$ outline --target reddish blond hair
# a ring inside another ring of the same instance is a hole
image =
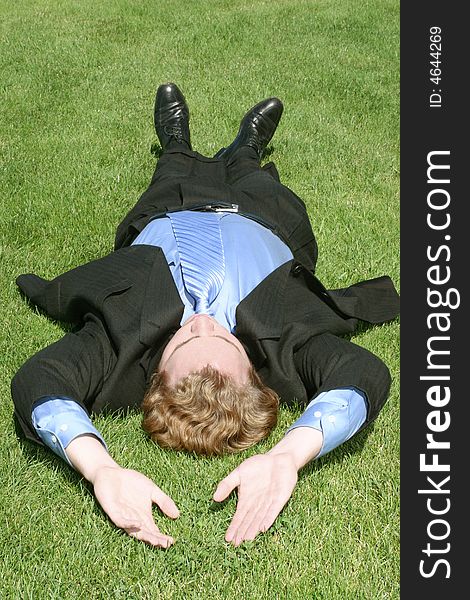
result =
[[[170,386],[165,372],[155,372],[142,404],[144,415],[142,426],[160,446],[189,451],[207,455],[214,454],[233,453],[249,447],[266,437],[277,424],[279,398],[273,390],[264,385],[254,369],[250,369],[248,381],[244,386],[237,385],[230,376],[222,374],[214,368],[207,366],[203,370],[192,373],[180,380],[174,388]]]

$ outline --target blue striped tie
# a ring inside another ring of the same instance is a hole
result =
[[[218,214],[209,212],[181,212],[168,213],[172,226],[178,248],[183,279],[186,290],[195,299],[195,313],[211,313],[210,306],[220,292],[225,276],[225,259],[220,227],[220,218]]]

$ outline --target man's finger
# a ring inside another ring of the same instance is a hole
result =
[[[249,541],[254,540],[257,535],[261,532],[261,526],[270,508],[271,504],[270,502],[264,502],[257,511],[250,512],[246,517],[242,527],[240,527],[234,540],[236,545],[244,541]]]
[[[160,532],[151,515],[148,515],[138,526],[130,528],[126,528],[126,532],[133,537],[153,546],[156,546],[164,548],[171,546],[174,542],[173,538]]]
[[[213,496],[213,501],[220,502],[226,499],[233,490],[240,485],[238,470],[236,469],[220,482]]]
[[[225,539],[228,542],[235,542],[238,538],[241,532],[244,532],[252,520],[252,515],[259,510],[259,506],[252,498],[248,498],[242,497],[239,501],[235,514],[226,532]]]
[[[160,509],[165,515],[169,517],[174,519],[180,517],[180,512],[173,500],[159,488],[155,486],[152,492],[152,500]]]
[[[283,503],[272,503],[262,521],[260,524],[260,531],[264,532],[268,530],[273,524],[276,519],[282,510],[286,503],[282,504]]]
[[[146,528],[140,528],[136,529],[127,530],[125,531],[131,536],[150,545],[157,547],[166,548],[170,547],[174,543],[174,539],[170,536],[166,536],[158,531],[153,531]]]

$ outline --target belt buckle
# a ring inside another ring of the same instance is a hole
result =
[[[238,205],[236,204],[230,204],[230,206],[228,207],[219,207],[217,206],[214,208],[215,212],[228,212],[237,213],[238,211]]]
[[[231,203],[226,205],[217,204],[213,205],[211,204],[204,206],[204,210],[216,212],[227,212],[238,213],[239,206],[236,204]]]

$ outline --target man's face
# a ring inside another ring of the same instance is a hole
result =
[[[243,347],[236,337],[229,332],[214,319],[207,315],[199,314],[191,317],[184,324],[175,334],[164,349],[159,365],[159,370],[167,373],[170,385],[174,386],[180,380],[190,373],[199,371],[205,367],[210,366],[222,373],[229,375],[240,385],[248,382],[248,375],[251,363]]]

